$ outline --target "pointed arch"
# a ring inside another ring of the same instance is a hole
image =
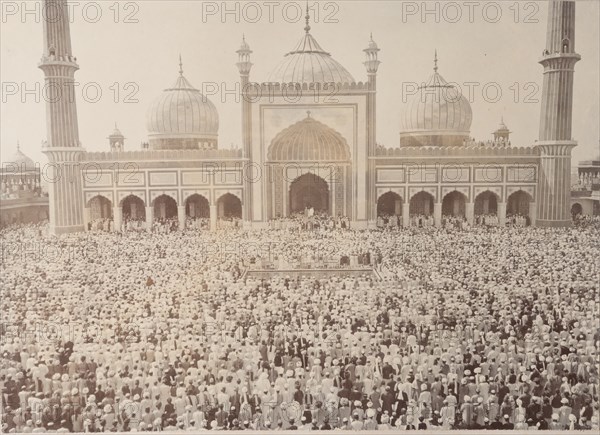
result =
[[[130,194],[121,199],[119,204],[122,209],[123,221],[132,220],[138,220],[145,221],[146,219],[145,201],[138,196],[134,194]]]
[[[412,196],[410,200],[409,207],[409,213],[411,216],[420,215],[425,216],[429,216],[433,214],[434,204],[434,196],[430,193],[426,191],[420,191]]]
[[[242,219],[242,206],[241,199],[236,195],[232,193],[228,192],[223,194],[218,198],[216,202],[217,208],[217,216],[220,218],[233,218]]]
[[[99,194],[89,199],[86,205],[90,210],[90,220],[92,221],[100,219],[108,219],[112,218],[112,202],[105,195]]]
[[[476,195],[474,205],[474,213],[476,216],[485,215],[497,215],[498,209],[499,198],[498,194],[490,190],[484,190]]]
[[[154,214],[154,219],[172,219],[178,217],[177,201],[170,195],[165,193],[158,196],[152,201],[152,205]]]
[[[194,193],[186,198],[185,203],[186,212],[186,216],[193,218],[210,218],[210,204],[208,198],[198,193]]]
[[[379,196],[377,203],[377,216],[402,216],[402,207],[403,199],[397,192],[389,191]]]
[[[442,215],[445,216],[461,217],[465,217],[466,211],[466,206],[467,198],[465,194],[457,190],[448,193],[443,197],[442,202]]]

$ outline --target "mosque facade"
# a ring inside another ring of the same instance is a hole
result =
[[[43,149],[52,165],[79,175],[50,184],[50,227],[56,233],[83,231],[92,219],[111,218],[117,231],[126,219],[137,219],[151,224],[156,218],[177,218],[181,229],[188,218],[206,217],[214,230],[220,219],[237,218],[248,228],[264,228],[271,220],[311,210],[335,216],[346,216],[353,228],[375,228],[379,214],[396,215],[401,225],[411,225],[411,216],[430,216],[436,226],[442,225],[442,216],[462,216],[472,224],[478,215],[495,215],[502,225],[510,215],[524,215],[530,225],[554,227],[571,225],[570,173],[572,148],[576,145],[571,133],[574,64],[581,58],[575,51],[575,1],[552,1],[549,7],[547,46],[539,60],[544,76],[539,139],[534,145],[513,146],[509,129],[502,120],[490,139],[479,143],[471,138],[472,111],[469,103],[441,74],[436,55],[432,73],[404,108],[398,146],[390,148],[379,145],[376,138],[379,48],[371,36],[364,51],[366,76],[358,80],[319,44],[311,32],[308,15],[301,39],[265,79],[252,77],[252,50],[244,38],[237,52],[241,87],[241,125],[242,137],[241,149],[219,149],[219,117],[216,107],[185,77],[181,61],[178,75],[147,109],[148,141],[139,150],[127,150],[124,136],[117,127],[109,137],[109,151],[89,152],[80,144],[75,102],[47,99],[48,137]],[[62,19],[44,23],[44,53],[40,64],[48,84],[71,87],[78,65],[72,53],[66,0],[44,0],[44,5],[62,10]]]

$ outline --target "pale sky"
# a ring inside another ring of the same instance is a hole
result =
[[[543,67],[537,63],[545,46],[547,2],[508,1],[456,2],[375,1],[311,2],[311,32],[318,42],[359,81],[365,81],[364,52],[371,32],[380,49],[377,104],[377,142],[389,147],[398,147],[403,88],[408,84],[425,82],[432,72],[434,49],[438,52],[440,73],[447,81],[459,83],[466,96],[471,85],[475,90],[472,96],[473,121],[470,134],[479,140],[488,140],[502,117],[512,132],[512,146],[532,146],[538,135]],[[250,81],[263,82],[287,52],[293,49],[304,33],[304,14],[296,16],[306,2],[276,2],[228,3],[229,10],[240,12],[222,16],[222,2],[145,0],[136,2],[74,2],[71,29],[73,51],[81,68],[74,77],[80,84],[76,93],[81,143],[89,151],[109,150],[107,138],[116,122],[126,138],[126,150],[138,150],[146,137],[145,115],[150,102],[177,79],[181,52],[186,78],[199,90],[207,83],[216,83],[220,89],[234,89],[239,79],[236,51],[244,33],[253,53]],[[1,47],[0,71],[2,86],[0,149],[3,162],[14,153],[18,139],[23,151],[37,162],[47,162],[41,151],[41,141],[46,138],[45,102],[23,91],[44,87],[43,72],[36,67],[43,50],[42,17],[33,13],[22,16],[23,4],[35,12],[37,2],[2,2]],[[577,1],[576,51],[583,57],[575,68],[573,136],[580,144],[573,152],[573,163],[595,157],[599,152],[600,1]],[[220,115],[219,146],[241,145],[241,108],[232,95],[210,96]],[[98,102],[93,102],[97,87],[103,92]],[[433,12],[422,17],[423,4]],[[125,102],[127,95],[138,102]],[[502,95],[496,98],[496,89],[501,89]],[[84,84],[88,92],[84,101]],[[96,19],[98,9],[103,15]]]

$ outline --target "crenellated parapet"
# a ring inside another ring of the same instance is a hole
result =
[[[539,156],[541,151],[538,146],[530,147],[505,147],[483,146],[434,147],[411,147],[389,148],[379,146],[376,150],[376,157],[409,157],[454,156],[466,156],[473,157],[473,156],[492,157]]]
[[[255,97],[265,96],[290,97],[304,93],[308,96],[312,96],[316,92],[321,92],[325,95],[348,94],[356,93],[363,94],[366,92],[375,91],[374,87],[368,82],[360,82],[342,83],[297,83],[293,82],[287,83],[283,83],[263,82],[265,83],[250,82],[243,88],[243,93],[251,98],[254,94]]]
[[[205,150],[149,150],[127,151],[120,152],[116,151],[86,152],[82,160],[89,162],[104,162],[119,161],[124,162],[139,161],[188,160],[205,160],[209,159],[216,160],[238,160],[242,158],[242,150],[211,149]]]

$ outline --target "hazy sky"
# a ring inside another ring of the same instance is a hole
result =
[[[74,53],[81,68],[76,74],[80,139],[86,149],[95,151],[108,150],[107,138],[116,122],[126,137],[126,150],[137,150],[146,138],[145,115],[150,102],[177,79],[179,53],[183,58],[185,76],[197,89],[214,82],[224,95],[210,96],[220,115],[219,144],[222,149],[241,142],[240,106],[234,95],[226,95],[224,89],[233,90],[239,80],[236,51],[244,34],[253,51],[251,80],[261,82],[303,35],[304,19],[304,2],[274,2],[226,3],[230,13],[223,15],[225,3],[220,2],[178,1],[128,1],[72,2],[71,33]],[[473,118],[471,133],[477,139],[488,140],[503,116],[512,133],[512,145],[531,146],[538,136],[542,78],[542,66],[537,63],[545,46],[547,3],[522,1],[425,2],[371,1],[311,2],[311,32],[318,42],[359,81],[366,80],[363,49],[367,47],[370,31],[381,49],[378,79],[377,121],[377,141],[387,146],[398,146],[403,93],[407,86],[427,80],[432,71],[434,48],[438,51],[440,73],[448,82],[456,82],[472,100]],[[19,139],[23,151],[36,161],[45,162],[40,145],[46,134],[45,101],[36,102],[43,90],[43,73],[37,67],[42,51],[42,25],[39,2],[3,1],[0,31],[2,96],[0,149],[3,162],[12,155]],[[595,157],[599,149],[599,103],[600,1],[577,1],[577,30],[576,51],[582,55],[575,74],[573,135],[580,145],[573,151],[574,161]],[[25,5],[33,13],[23,15]],[[98,88],[103,94],[96,98]]]

